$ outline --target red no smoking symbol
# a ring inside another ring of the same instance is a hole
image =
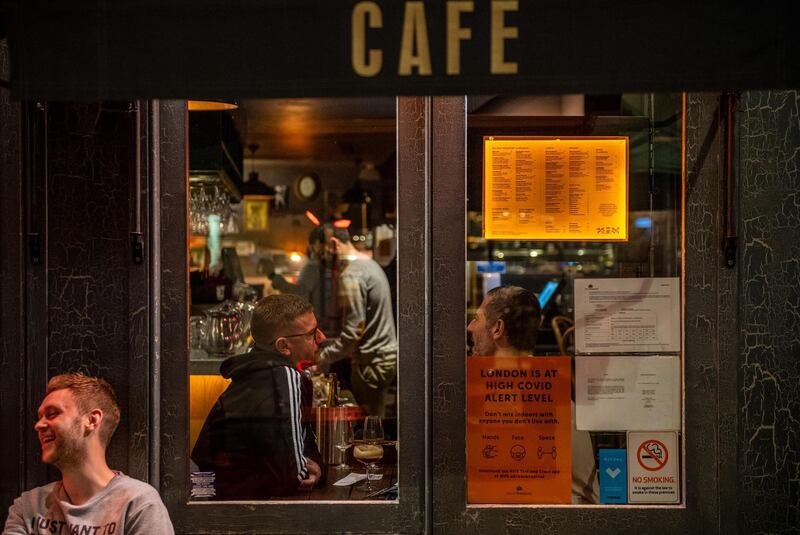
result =
[[[641,467],[649,471],[657,471],[661,469],[666,465],[668,458],[668,451],[665,444],[657,440],[647,440],[640,444],[637,451],[637,459]]]

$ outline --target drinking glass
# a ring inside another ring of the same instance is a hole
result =
[[[353,454],[355,458],[365,466],[366,476],[365,483],[357,488],[369,492],[373,491],[370,479],[370,470],[377,470],[377,462],[381,460],[384,453],[383,449],[384,433],[381,418],[377,416],[367,416],[364,421],[364,425],[362,441],[355,444]]]
[[[204,348],[204,342],[206,335],[206,322],[204,316],[190,316],[190,358],[193,359],[204,358],[208,356]]]
[[[346,419],[340,419],[334,422],[334,447],[343,454],[341,463],[335,466],[336,469],[343,470],[349,469],[349,466],[347,462],[346,452],[353,443],[354,437],[352,425],[351,421]]]

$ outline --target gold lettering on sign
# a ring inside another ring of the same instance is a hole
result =
[[[417,68],[419,75],[431,75],[432,71],[424,6],[424,2],[415,1],[406,2],[398,72],[403,77],[411,74],[412,68]]]
[[[474,1],[453,1],[447,3],[447,75],[456,75],[460,74],[460,49],[461,41],[471,39],[472,33],[470,28],[465,28],[461,26],[461,13],[474,11]]]
[[[518,39],[518,27],[513,27],[505,26],[505,13],[511,11],[518,11],[518,0],[493,0],[491,11],[491,74],[517,74],[518,70],[517,62],[509,62],[505,61],[505,41],[509,39]]]
[[[366,54],[366,27],[373,28],[382,28],[382,13],[380,7],[373,1],[362,1],[354,6],[352,14],[352,63],[354,71],[359,75],[365,77],[371,77],[377,75],[382,67],[382,51],[378,49],[370,49]]]

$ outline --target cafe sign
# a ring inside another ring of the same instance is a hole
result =
[[[404,3],[400,48],[396,71],[399,76],[429,76],[433,74],[433,65],[425,2],[420,1],[408,1]],[[352,67],[359,76],[371,77],[380,73],[383,68],[383,51],[379,48],[367,49],[367,27],[373,34],[383,29],[382,9],[376,1],[361,1],[354,6],[351,25],[352,41]],[[507,22],[507,16],[519,12],[519,0],[495,0],[490,3],[489,32],[489,74],[518,74],[518,62],[508,60],[506,56],[506,41],[519,39],[519,28]],[[475,12],[475,0],[446,2],[445,26],[440,31],[444,34],[445,72],[449,75],[460,75],[462,68],[462,44],[473,39],[472,27],[464,24],[464,16]]]
[[[792,88],[800,85],[795,51],[800,48],[800,37],[779,11],[757,3],[723,5],[668,3],[657,0],[605,2],[556,2],[509,0],[270,0],[239,2],[212,0],[162,0],[154,3],[137,0],[63,0],[56,2],[8,0],[0,33],[7,32],[11,66],[10,86],[17,97],[45,99],[186,98],[508,94],[618,93],[624,91],[663,91],[738,88]]]

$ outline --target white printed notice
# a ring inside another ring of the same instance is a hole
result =
[[[577,354],[598,353],[677,353],[680,349],[680,287],[678,278],[632,278],[610,279],[578,279],[574,280],[575,300],[575,342]]]
[[[596,431],[657,430],[679,430],[681,425],[680,410],[680,365],[678,356],[585,356],[575,358],[576,427],[580,430]]]

